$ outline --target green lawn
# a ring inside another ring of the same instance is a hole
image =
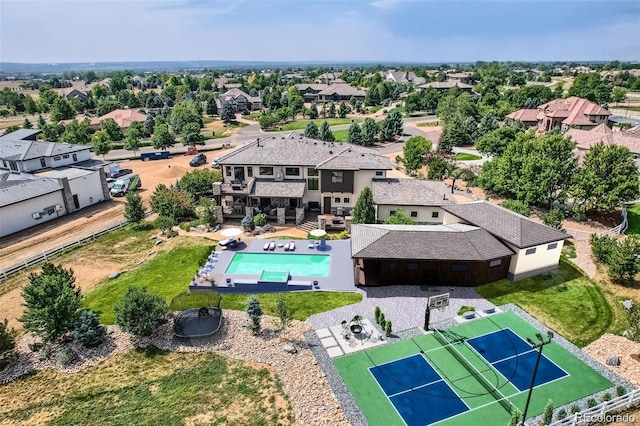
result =
[[[263,312],[268,315],[275,315],[275,301],[278,296],[282,296],[286,299],[295,319],[303,321],[312,315],[362,301],[362,295],[358,293],[318,292],[297,292],[281,294],[263,294],[255,295],[260,301]],[[204,306],[208,303],[217,303],[217,295],[213,293],[191,293],[185,292],[174,298],[170,305],[170,310],[177,311]],[[251,295],[241,294],[223,294],[221,308],[244,311],[247,298]]]
[[[628,235],[635,234],[640,234],[640,204],[635,204],[635,205],[627,209],[629,226],[626,232],[624,232]]]
[[[340,130],[332,131],[333,134],[336,142],[347,142],[348,138],[348,129],[343,129],[345,130]]]
[[[368,107],[369,113],[373,113],[377,112],[385,107],[381,105],[378,105],[374,106]]]
[[[202,118],[203,124],[208,124],[213,122],[220,121],[220,118],[218,117],[209,117],[211,116],[204,115]]]
[[[165,298],[168,304],[176,296],[184,291],[195,274],[211,252],[215,246],[203,245],[191,245],[178,247],[172,250],[158,254],[155,258],[147,262],[140,267],[122,275],[116,279],[107,281],[85,296],[85,303],[88,308],[100,313],[100,319],[103,324],[115,324],[115,314],[113,307],[118,299],[125,293],[127,288],[131,286],[145,286],[150,293],[158,294]]]
[[[481,159],[482,157],[477,155],[466,153],[458,152],[460,153],[456,153],[454,159],[457,161],[472,161]]]
[[[417,126],[420,127],[433,127],[441,125],[439,121],[424,121],[426,122],[421,122],[417,123]]]
[[[605,292],[569,261],[561,257],[558,271],[514,282],[506,279],[478,287],[477,292],[495,305],[513,303],[521,307],[578,346],[582,347],[592,342],[607,332],[620,334],[626,327],[626,315],[613,296]]]
[[[327,121],[330,126],[343,125],[351,123],[351,119],[345,118],[329,118],[327,119],[301,120],[294,121],[290,122],[271,130],[272,131],[284,131],[303,130],[310,121],[314,121],[317,126],[320,127],[323,121]],[[361,121],[360,119],[355,121]]]
[[[0,418],[9,424],[96,425],[160,425],[201,424],[242,426],[247,425],[292,424],[292,411],[278,378],[266,368],[258,368],[211,353],[168,353],[151,348],[116,355],[89,369],[76,374],[62,373],[51,369],[41,371],[0,387],[0,399],[5,403],[0,406]]]
[[[403,425],[401,418],[371,372],[370,368],[401,359],[417,355],[427,361],[434,369],[464,402],[469,409],[456,416],[440,420],[444,426],[508,425],[510,415],[472,374],[433,334],[429,334],[332,359],[334,364],[371,426]],[[552,399],[555,406],[563,405],[611,387],[612,383],[553,341],[544,348],[544,355],[565,371],[568,375],[538,386],[532,396],[528,417],[541,414],[548,400]],[[523,339],[545,331],[537,330],[513,313],[509,312],[466,323],[447,330],[452,337],[466,339],[491,333],[502,329],[508,328]],[[511,404],[522,412],[527,399],[527,392],[518,388],[505,377],[494,370],[480,354],[472,349],[470,345],[462,343],[453,345],[457,351],[501,393]],[[426,399],[425,405],[432,407],[447,403],[427,388],[418,388],[420,401]],[[412,387],[424,384],[411,379],[407,381],[401,371],[393,374],[394,393],[404,392],[402,382]],[[506,345],[500,349],[505,359],[523,352],[513,350],[514,346]],[[403,373],[409,375],[411,371]]]

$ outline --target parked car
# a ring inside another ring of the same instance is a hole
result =
[[[219,169],[221,167],[219,163],[218,162],[219,159],[217,158],[215,159],[211,162],[211,167],[214,168]]]
[[[238,240],[236,238],[232,237],[229,237],[219,242],[219,245],[222,247],[234,247],[238,244]]]
[[[201,165],[206,164],[207,160],[207,158],[205,154],[204,153],[200,153],[193,157],[189,164],[192,167],[197,167]]]
[[[114,182],[119,178],[133,173],[132,169],[119,169],[116,171],[112,171],[107,178],[107,182]]]
[[[130,174],[125,176],[120,177],[112,186],[110,192],[112,196],[124,196],[128,191],[133,189],[137,189],[141,187],[141,180],[138,174]]]
[[[185,154],[186,155],[194,155],[198,154],[198,151],[196,147],[190,147]]]

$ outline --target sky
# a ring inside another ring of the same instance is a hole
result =
[[[539,61],[640,60],[640,0],[493,0],[180,0],[0,0],[0,62],[53,63],[78,62],[213,60],[249,61],[432,62],[514,61]]]

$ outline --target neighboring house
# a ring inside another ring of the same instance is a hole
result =
[[[386,80],[401,84],[410,84],[419,85],[425,83],[426,80],[422,77],[418,77],[413,71],[388,71],[385,77]]]
[[[305,102],[309,103],[318,101],[318,94],[330,86],[326,84],[308,83],[302,83],[300,84],[296,84],[295,86],[299,93],[303,98]]]
[[[444,225],[463,223],[479,227],[485,230],[514,252],[510,259],[507,277],[513,280],[517,280],[552,271],[557,269],[564,240],[571,238],[568,234],[537,222],[499,206],[485,201],[480,201],[441,207],[445,210]]]
[[[318,93],[318,100],[322,102],[328,102],[349,101],[352,97],[362,102],[365,98],[366,94],[365,92],[347,84],[332,84]]]
[[[537,127],[539,123],[538,118],[540,111],[537,109],[521,109],[511,113],[506,116],[506,122],[514,122],[518,121],[522,122],[525,128]]]
[[[378,222],[382,222],[401,209],[409,217],[420,224],[441,224],[445,215],[442,206],[455,204],[456,200],[442,181],[407,179],[377,179],[372,182],[373,201],[376,207],[376,217]]]
[[[536,116],[538,129],[545,131],[550,131],[555,128],[559,128],[563,131],[567,131],[571,128],[586,130],[592,129],[600,124],[604,124],[608,125],[608,118],[611,114],[608,110],[586,99],[573,96],[566,99],[557,99],[541,105],[534,109],[526,109],[515,111],[506,117],[513,120],[517,117],[526,118],[531,126],[533,117],[533,111],[537,111]]]
[[[339,216],[349,215],[354,207],[361,190],[376,178],[385,178],[387,170],[393,169],[390,160],[373,149],[348,144],[323,142],[293,134],[292,136],[263,138],[239,147],[217,161],[222,166],[223,182],[214,187],[214,193],[219,196],[224,214],[244,216],[247,207],[273,215],[278,207],[284,208],[288,218],[297,213],[296,209],[305,208]]]
[[[476,226],[455,223],[446,225],[351,225],[351,249],[356,271],[355,278],[356,285],[374,286],[379,285],[432,285],[477,286],[502,279],[507,277],[511,258],[515,253],[486,230]]]
[[[240,112],[258,110],[262,109],[262,102],[260,97],[254,97],[247,94],[241,90],[236,88],[233,88],[224,93],[219,96],[219,108],[222,109],[226,103],[230,103],[232,106],[235,113]]]
[[[462,82],[456,81],[446,81],[442,82],[431,82],[423,84],[418,87],[424,89],[428,88],[432,88],[443,92],[451,89],[457,87],[462,91],[471,94],[473,93],[473,86]]]
[[[98,122],[100,122],[111,117],[123,131],[129,128],[133,122],[137,122],[144,123],[147,118],[146,114],[133,109],[119,109],[110,112],[104,115],[97,118]]]
[[[340,79],[340,73],[334,72],[327,72],[329,73],[324,73],[316,77],[315,81],[316,83],[327,84],[332,84],[336,81],[334,80]]]
[[[291,81],[296,80],[302,80],[306,78],[306,75],[303,73],[285,73],[281,78],[281,82],[285,84],[289,84]],[[266,74],[265,77],[266,79]]]
[[[86,89],[72,88],[62,89],[62,96],[63,96],[70,100],[75,99],[80,100],[78,101],[83,101],[88,98],[91,94],[91,90],[87,88]]]
[[[447,73],[447,79],[451,81],[454,81],[467,84],[473,84],[474,82],[473,73],[469,72],[453,72],[451,73]]]
[[[104,169],[105,164],[99,161],[92,161],[89,146],[37,141],[28,138],[34,137],[33,131],[11,133],[0,138],[0,205],[0,236],[4,236],[100,202],[110,197]]]
[[[576,149],[579,157],[583,157],[590,148],[597,143],[602,142],[607,145],[619,145],[628,148],[636,161],[636,165],[640,167],[640,126],[622,131],[615,131],[603,123],[590,130],[570,129],[564,134],[571,137],[576,143]]]

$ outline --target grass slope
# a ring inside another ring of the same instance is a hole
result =
[[[457,161],[472,161],[481,159],[482,157],[477,155],[466,153],[458,152],[460,153],[456,153],[454,159]]]
[[[627,209],[629,226],[626,232],[624,232],[628,235],[635,234],[640,234],[640,204],[635,204],[635,205]]]
[[[347,142],[348,140],[348,129],[343,129],[345,130],[340,130],[332,131],[333,134],[336,142]]]
[[[0,416],[8,424],[43,424],[62,425],[79,424],[116,425],[205,424],[243,425],[293,424],[292,411],[286,400],[278,378],[266,369],[259,369],[209,353],[167,353],[149,349],[117,355],[88,370],[75,374],[61,373],[54,370],[46,370],[14,382],[0,388]]]
[[[100,313],[100,319],[103,324],[115,324],[115,314],[113,307],[117,300],[125,293],[127,288],[131,286],[146,287],[149,292],[160,295],[166,299],[168,304],[177,295],[184,291],[191,279],[213,249],[213,246],[203,245],[192,245],[178,247],[170,251],[158,254],[156,257],[139,268],[122,275],[114,280],[108,281],[86,295],[85,302],[87,307]]]
[[[259,299],[264,314],[276,316],[275,301],[278,296],[283,296],[287,301],[294,319],[304,321],[310,316],[315,314],[362,301],[362,295],[357,293],[323,292],[297,292],[283,294],[279,293],[273,294],[264,294],[254,295]],[[204,306],[208,303],[217,303],[217,295],[197,294],[191,294],[185,292],[174,298],[170,305],[170,309],[175,311]],[[244,312],[247,298],[251,295],[243,294],[224,294],[222,298],[221,309],[239,310]]]
[[[506,279],[478,287],[477,292],[496,305],[515,303],[580,347],[586,346],[606,332],[619,333],[624,329],[624,313],[620,312],[612,296],[606,293],[565,258],[561,258],[558,272],[541,275],[515,282]]]
[[[302,120],[293,121],[285,124],[276,129],[273,129],[273,131],[284,131],[303,130],[310,121],[313,121],[318,127],[326,120],[330,126],[343,125],[351,123],[351,119],[343,118],[329,118],[327,119]]]

